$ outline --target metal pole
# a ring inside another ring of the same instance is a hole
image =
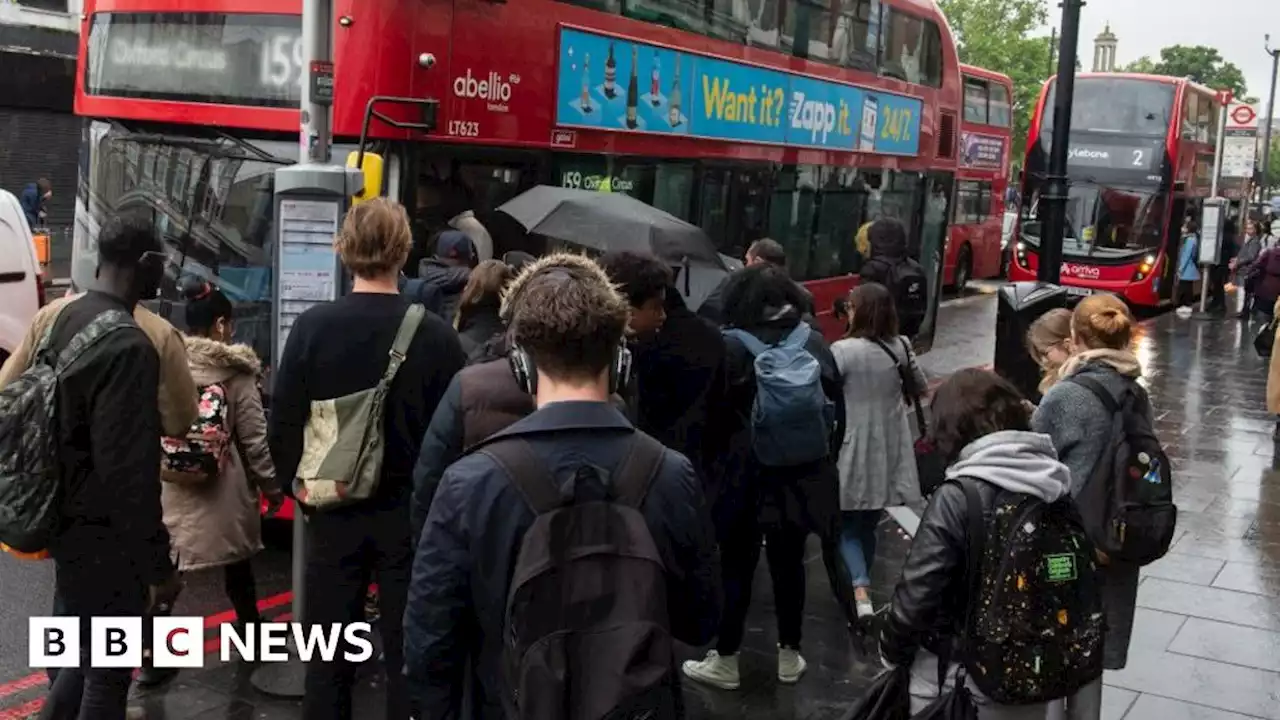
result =
[[[1055,284],[1059,283],[1062,258],[1062,248],[1066,227],[1066,212],[1069,188],[1067,172],[1071,114],[1073,98],[1080,11],[1085,4],[1082,0],[1064,0],[1061,6],[1063,10],[1062,28],[1055,93],[1054,124],[1046,189],[1042,198],[1046,216],[1041,242],[1038,278],[1041,282]]]
[[[328,164],[331,158],[332,129],[331,104],[316,96],[316,79],[327,75],[331,80],[333,51],[332,44],[333,0],[302,0],[302,41],[307,64],[304,70],[306,77],[302,84],[301,99],[301,163]]]
[[[1269,201],[1270,183],[1270,161],[1271,155],[1272,121],[1276,114],[1275,104],[1277,79],[1277,72],[1280,68],[1280,48],[1272,49],[1269,45],[1269,35],[1266,35],[1266,51],[1272,56],[1273,62],[1267,117],[1260,119],[1265,123],[1264,138],[1262,174],[1260,201],[1265,202]]]
[[[1220,113],[1218,128],[1218,140],[1215,150],[1215,156],[1211,187],[1211,196],[1216,200],[1218,195],[1225,142],[1225,133],[1227,114],[1230,107],[1230,92],[1222,94],[1225,99]],[[1211,282],[1217,282],[1212,276],[1215,269],[1213,265],[1202,265],[1201,294],[1199,312],[1203,315],[1207,309],[1207,298],[1208,288]],[[1219,235],[1218,240],[1220,253],[1223,238]],[[1204,230],[1202,226],[1201,231],[1202,243]],[[1225,212],[1225,207],[1219,211]]]

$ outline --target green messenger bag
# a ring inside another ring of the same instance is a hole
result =
[[[333,399],[313,401],[304,434],[302,455],[293,484],[295,498],[309,509],[323,511],[369,499],[376,491],[380,480],[385,446],[384,431],[384,412],[387,395],[426,313],[424,305],[414,304],[406,312],[390,352],[387,368],[376,387]]]

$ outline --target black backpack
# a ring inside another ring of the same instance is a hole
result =
[[[966,493],[968,521],[968,577],[971,584],[964,636],[964,666],[980,691],[999,704],[1035,704],[1067,697],[1102,676],[1105,618],[1094,550],[1073,502],[1067,497],[1049,504],[1031,495],[1002,491],[996,498],[989,521],[985,518],[975,479],[965,478],[955,481]]]
[[[67,369],[103,338],[117,330],[136,326],[132,317],[123,311],[111,310],[98,315],[76,334],[61,351],[55,354],[50,344],[57,321],[51,323],[33,353],[31,365],[0,393],[0,543],[20,553],[35,554],[47,549],[57,531],[64,488],[59,469],[58,439],[59,425],[57,409],[59,384]]]
[[[664,449],[657,441],[637,430],[626,455],[604,483],[599,469],[585,466],[572,478],[572,497],[565,497],[549,472],[524,439],[510,436],[495,439],[479,449],[498,463],[538,516],[522,539],[507,598],[503,664],[510,694],[509,718],[581,720],[677,717],[673,640],[669,630],[665,566],[640,508],[662,461]]]
[[[922,266],[914,258],[902,257],[894,265],[883,259],[874,259],[869,262],[878,263],[887,266],[886,285],[894,299],[895,309],[899,317],[900,329],[903,335],[913,338],[918,334],[928,310],[928,281]]]
[[[1177,510],[1172,497],[1171,464],[1158,439],[1148,415],[1149,399],[1141,387],[1132,382],[1119,401],[1095,378],[1076,374],[1066,380],[1088,389],[1104,406],[1113,419],[1110,446],[1097,462],[1091,475],[1077,497],[1080,507],[1088,509],[1102,508],[1101,512],[1086,516],[1086,528],[1093,543],[1110,558],[1131,564],[1146,565],[1164,556],[1172,543],[1176,526]]]

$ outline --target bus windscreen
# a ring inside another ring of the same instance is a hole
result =
[[[1074,89],[1070,129],[1072,133],[1110,133],[1129,136],[1165,137],[1173,115],[1175,86],[1170,83],[1130,78],[1104,78],[1089,77],[1077,79]],[[1056,82],[1051,85],[1044,104],[1045,110],[1041,126],[1041,137],[1047,147],[1053,131],[1053,111],[1057,86]]]
[[[1067,225],[1063,245],[1063,257],[1115,258],[1151,251],[1161,246],[1162,231],[1161,219],[1165,201],[1164,193],[1149,189],[1123,188],[1084,183],[1070,187],[1067,209]],[[1040,219],[1024,223],[1022,235],[1025,242],[1038,246],[1042,225]]]

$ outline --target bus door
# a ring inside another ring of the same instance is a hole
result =
[[[1166,222],[1167,227],[1164,236],[1164,252],[1166,261],[1161,272],[1158,296],[1161,301],[1172,300],[1177,286],[1178,278],[1177,272],[1182,236],[1181,230],[1182,224],[1188,210],[1188,204],[1185,197],[1175,197],[1170,204]]]
[[[551,182],[549,155],[544,153],[498,150],[487,148],[444,147],[434,144],[418,146],[418,153],[412,164],[414,174],[406,183],[406,205],[416,224],[443,229],[459,214],[470,210],[489,233],[494,243],[494,257],[500,258],[505,252],[516,250],[539,254],[544,250],[518,223],[496,209],[504,203],[538,184]]]

